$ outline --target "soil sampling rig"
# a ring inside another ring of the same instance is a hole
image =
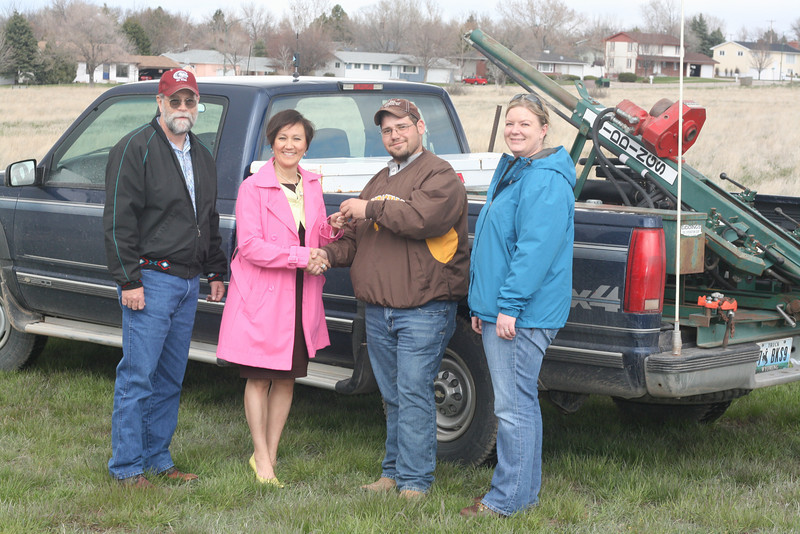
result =
[[[800,380],[800,362],[793,357],[798,343],[800,312],[800,200],[788,197],[764,197],[721,175],[741,190],[731,194],[682,161],[683,154],[697,139],[706,118],[705,109],[692,102],[660,101],[648,112],[626,99],[612,108],[599,104],[581,81],[576,81],[577,97],[477,28],[464,36],[467,41],[520,86],[537,95],[554,112],[578,130],[571,147],[566,147],[577,166],[578,177],[575,193],[578,209],[602,213],[615,212],[656,214],[662,218],[664,231],[665,271],[662,275],[662,300],[654,299],[652,314],[660,314],[660,354],[643,359],[648,391],[638,398],[620,394],[618,400],[652,406],[701,405],[706,409],[699,418],[711,420],[719,416],[733,399],[757,388]],[[566,410],[579,404],[581,389],[562,384],[554,389],[568,390],[559,403]],[[727,349],[748,344],[754,350],[738,352],[739,363],[720,368],[713,361],[725,358]],[[628,272],[626,276],[647,275]]]

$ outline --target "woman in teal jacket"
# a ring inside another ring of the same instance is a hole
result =
[[[549,114],[535,95],[524,94],[513,97],[507,108],[504,136],[511,154],[502,156],[487,193],[487,199],[477,222],[472,252],[469,297],[473,330],[481,334],[494,389],[494,408],[498,421],[497,444],[498,461],[489,492],[460,512],[466,516],[482,515],[507,516],[537,504],[541,480],[542,426],[537,384],[544,352],[567,319],[571,301],[575,165],[563,147],[542,149],[549,125]]]

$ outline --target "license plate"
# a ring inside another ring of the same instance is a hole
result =
[[[792,346],[792,337],[763,342],[759,343],[760,349],[760,355],[757,364],[756,373],[772,371],[778,369],[787,368],[789,364]]]

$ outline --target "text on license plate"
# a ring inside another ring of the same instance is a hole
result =
[[[757,364],[756,373],[765,372],[788,367],[792,348],[792,337],[768,341],[759,343],[760,349],[760,355]]]

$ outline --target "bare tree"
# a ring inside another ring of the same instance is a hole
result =
[[[248,3],[241,6],[241,15],[240,22],[249,37],[251,45],[254,49],[261,42],[265,47],[269,34],[274,31],[275,23],[273,16],[266,6]]]
[[[680,6],[678,0],[649,0],[640,8],[643,19],[645,30],[651,33],[665,34],[675,36],[679,35],[681,19]]]
[[[799,16],[791,25],[791,30],[794,34],[794,38],[798,40],[800,40],[800,18]]]
[[[239,62],[249,54],[251,41],[246,31],[238,19],[218,9],[205,24],[207,31],[206,44],[222,54],[224,59],[223,76],[230,72],[235,75],[239,73]]]
[[[402,51],[407,44],[413,21],[417,20],[421,15],[417,0],[400,0],[394,3],[387,0],[381,0],[377,3],[361,10],[354,19],[354,26],[353,31],[356,36],[356,43],[359,48],[374,52],[384,52],[393,53]]]
[[[543,51],[559,51],[564,53],[570,50],[573,42],[577,41],[578,29],[584,20],[574,10],[570,8],[561,0],[510,0],[509,2],[501,4],[499,9],[505,24],[515,31],[514,41],[515,47],[520,53],[529,54],[537,54]]]
[[[289,50],[296,61],[299,74],[307,75],[324,66],[330,58],[333,45],[328,32],[322,23],[314,23],[300,31],[295,31],[292,20],[285,17],[280,23],[278,32],[273,36],[268,46],[273,50]]]
[[[761,80],[761,73],[768,68],[768,67],[772,62],[770,47],[769,43],[763,40],[759,40],[750,50],[751,58],[751,64],[758,74],[758,79]]]
[[[439,7],[433,0],[426,0],[424,10],[414,26],[412,32],[407,40],[407,51],[413,54],[424,70],[425,74],[424,82],[428,80],[428,73],[439,59],[455,51],[459,38],[457,34],[457,29],[445,24],[442,19]]]
[[[313,22],[329,11],[328,0],[293,0],[289,6],[289,21],[291,25],[291,29],[296,33],[300,33],[311,26]]]
[[[47,40],[55,42],[59,47],[70,52],[75,60],[85,62],[90,86],[94,86],[94,72],[100,66],[124,60],[130,51],[130,45],[121,30],[115,16],[103,9],[82,0],[53,0],[51,6],[46,9],[45,17],[47,21]]]
[[[574,44],[574,53],[585,60],[589,61],[594,65],[603,65],[605,60],[605,39],[619,32],[622,28],[616,20],[608,16],[598,16],[588,20],[583,26],[583,28]]]

